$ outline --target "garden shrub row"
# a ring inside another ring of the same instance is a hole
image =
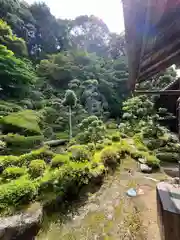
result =
[[[42,159],[46,161],[46,162],[50,162],[52,158],[53,158],[55,154],[51,151],[45,145],[45,147],[32,151],[29,153],[24,154],[20,156],[9,155],[7,156],[0,156],[0,169],[1,171],[6,168],[10,166],[20,166],[18,167],[24,166],[28,166],[30,162],[30,161],[38,159]]]
[[[7,183],[0,185],[0,210],[3,211],[7,211],[11,208],[15,208],[28,203],[34,199],[38,192],[38,185],[32,181],[28,179],[22,177],[17,180],[14,180],[8,183]]]
[[[55,198],[62,200],[73,193],[77,194],[81,187],[93,181],[93,180],[102,179],[106,170],[111,169],[115,169],[127,155],[133,157],[133,158],[142,157],[146,158],[147,164],[156,169],[159,165],[159,160],[151,153],[137,150],[129,140],[123,139],[120,141],[112,143],[112,140],[107,139],[105,142],[94,144],[89,143],[88,145],[74,145],[69,147],[67,152],[59,154],[53,153],[48,147],[44,147],[19,156],[0,156],[0,184],[0,210],[3,212],[8,209],[20,207],[23,204],[27,204],[34,200],[40,200],[45,204]],[[111,144],[107,144],[107,140],[109,140]]]
[[[19,147],[20,151],[22,149],[28,149],[30,150],[36,147],[36,148],[41,145],[44,139],[43,135],[27,136],[27,137],[22,135],[9,133],[10,134],[4,135],[0,135],[0,139],[5,142],[7,148],[10,148],[13,154],[13,149],[18,149]]]
[[[100,176],[104,176],[105,168],[101,160],[95,163],[93,159],[93,153],[89,151],[87,146],[80,145],[71,147],[72,152],[69,151],[63,154],[55,154],[46,147],[41,148],[20,156],[0,156],[0,162],[1,170],[0,179],[1,183],[0,188],[0,207],[1,213],[13,208],[21,207],[21,205],[27,204],[36,199],[41,200],[44,204],[47,198],[46,194],[54,196],[58,198],[63,198],[74,191],[77,193],[82,186],[89,183],[89,181],[95,179]]]
[[[26,136],[31,135],[39,135],[41,134],[41,130],[39,125],[41,120],[40,116],[36,111],[30,110],[22,110],[24,111],[15,112],[1,118],[0,123],[2,128],[2,132],[6,134],[7,133],[11,132],[12,133],[19,133]]]

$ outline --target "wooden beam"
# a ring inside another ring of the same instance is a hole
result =
[[[174,60],[178,57],[179,60],[180,49],[179,49],[175,52],[174,52],[166,58],[164,60],[160,61],[157,63],[153,65],[153,64],[152,62],[152,66],[144,71],[144,72],[139,75],[139,82],[145,80],[143,79],[147,79],[147,76],[150,77],[161,70],[167,68],[165,67],[169,67],[172,63],[173,62],[175,63],[176,61]]]
[[[144,90],[138,90],[134,92],[136,96],[137,95],[145,94],[150,95],[168,95],[166,96],[171,95],[173,95],[180,96],[180,90],[164,90],[166,91],[159,90],[145,91],[147,90],[142,91]]]

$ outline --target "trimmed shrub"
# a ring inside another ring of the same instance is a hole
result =
[[[7,168],[3,171],[2,176],[4,179],[16,179],[22,176],[26,173],[26,169],[25,168],[17,167],[9,167]]]
[[[154,150],[160,147],[165,145],[166,143],[166,141],[159,139],[145,139],[144,142],[148,149],[150,150]]]
[[[132,156],[131,155],[135,150],[135,148],[131,145],[128,143],[126,139],[122,139],[119,150],[122,156],[128,155]]]
[[[87,146],[88,146],[88,150],[91,152],[94,152],[95,150],[95,144],[93,143],[88,143]]]
[[[98,143],[96,145],[96,150],[101,150],[105,147],[104,144]]]
[[[140,151],[132,151],[131,153],[131,157],[136,160],[140,159],[138,158],[143,158],[142,152]]]
[[[106,128],[109,129],[117,129],[117,124],[113,121],[108,121],[106,124]]]
[[[167,137],[167,141],[170,142],[175,143],[179,143],[179,140],[177,136],[176,135],[171,133],[172,134],[168,134]]]
[[[108,139],[104,139],[103,144],[104,142],[104,146],[105,145],[111,146],[112,145],[112,141]]]
[[[25,110],[23,111],[17,112],[9,114],[9,115],[2,118],[1,121],[2,129],[3,133],[13,132],[14,133],[22,133],[25,135],[39,135],[41,132],[39,125],[40,121],[40,117],[36,111],[30,110]]]
[[[57,139],[69,139],[69,135],[68,132],[57,132],[59,133],[55,133],[56,140]]]
[[[45,147],[29,152],[31,153],[24,154],[19,157],[20,160],[23,164],[28,165],[28,164],[31,160],[42,159],[46,161],[46,162],[50,162],[51,160],[55,155],[52,151],[50,151],[48,147],[45,146]]]
[[[113,135],[112,137],[112,141],[115,142],[119,142],[120,140],[120,136],[118,135]]]
[[[3,210],[8,210],[6,209],[10,206],[15,207],[25,204],[26,204],[33,200],[37,193],[37,189],[35,184],[32,181],[21,178],[20,179],[11,181],[10,183],[5,183],[7,184],[0,185],[0,209]]]
[[[171,152],[174,153],[172,152],[176,153],[180,153],[180,144],[174,143],[168,143],[166,146],[158,148],[157,151],[160,152]]]
[[[21,165],[21,161],[20,161],[19,157],[11,155],[7,156],[0,156],[0,164],[1,170],[5,169],[6,167],[13,166],[19,166]]]
[[[180,158],[180,154],[179,153],[171,152],[158,152],[156,155],[156,156],[160,161],[169,162],[178,162]]]
[[[70,159],[68,155],[66,154],[57,154],[51,161],[51,167],[53,168],[60,167],[65,164],[69,162]]]
[[[101,159],[104,165],[107,167],[113,168],[117,166],[118,163],[120,163],[120,158],[117,151],[111,147],[108,147],[104,149],[101,153]]]
[[[77,144],[76,139],[73,138],[69,141],[68,146],[69,147],[70,147]]]
[[[37,160],[32,160],[29,166],[29,172],[31,176],[31,177],[36,178],[42,175],[44,172],[46,168],[46,162],[45,164],[44,160],[36,159]]]
[[[5,135],[1,138],[5,141],[7,145],[7,147],[23,148],[27,149],[30,148],[34,148],[36,146],[40,146],[40,144],[41,144],[43,140],[43,136],[41,135],[25,137],[25,136],[17,134],[7,134],[9,135]]]
[[[128,138],[128,137],[125,133],[121,133],[120,131],[120,137],[124,139],[124,138]]]
[[[142,141],[141,136],[139,134],[135,134],[133,138],[136,148],[141,151],[147,151],[148,149],[147,148]]]
[[[152,155],[148,155],[146,159],[146,164],[154,169],[158,169],[160,166],[160,162],[158,158],[156,156]]]
[[[0,150],[1,150],[5,149],[6,145],[6,143],[1,140],[0,141]]]
[[[1,100],[0,103],[0,112],[4,112],[8,114],[12,112],[14,112],[21,111],[22,109],[20,106],[14,103]]]
[[[71,157],[73,161],[81,161],[79,162],[86,161],[90,161],[92,157],[92,154],[91,153],[85,145],[75,145],[71,147],[70,146],[69,150],[72,154],[72,157]]]
[[[69,139],[69,135],[68,132],[57,132],[59,133],[55,133],[56,140],[57,139]]]
[[[144,151],[132,151],[131,153],[131,157],[136,160],[139,160],[137,159],[141,158],[145,160],[146,164],[154,169],[158,169],[160,166],[160,162],[158,158],[154,155],[149,153],[150,152]]]

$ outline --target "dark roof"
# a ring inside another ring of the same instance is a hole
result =
[[[180,0],[122,0],[123,4],[125,27],[126,38],[127,46],[127,50],[129,65],[129,81],[131,89],[134,89],[136,81],[142,81],[154,75],[158,72],[166,68],[174,63],[179,63],[180,59]]]

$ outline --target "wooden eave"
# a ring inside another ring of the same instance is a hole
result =
[[[129,68],[129,83],[131,90],[134,90],[136,81],[140,82],[145,80],[175,63],[180,63],[180,0],[122,0],[124,13],[125,29],[127,49]]]

